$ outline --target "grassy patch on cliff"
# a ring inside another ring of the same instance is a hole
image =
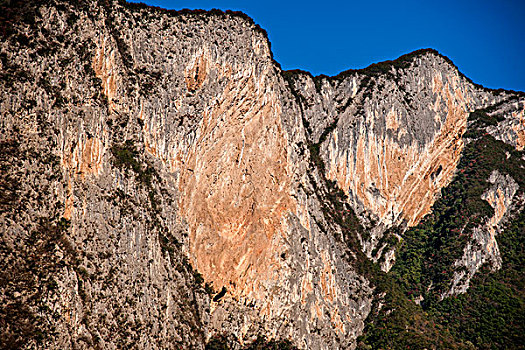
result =
[[[158,178],[158,175],[154,167],[149,164],[142,163],[139,159],[139,154],[132,140],[128,140],[121,144],[116,144],[112,146],[111,151],[113,155],[113,164],[118,168],[126,170],[132,170],[136,175],[139,181],[147,187],[151,188],[153,179],[154,177]]]

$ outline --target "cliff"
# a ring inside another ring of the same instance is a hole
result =
[[[393,266],[406,234],[426,220],[443,190],[455,180],[467,146],[488,137],[511,150],[515,173],[497,168],[483,179],[488,187],[477,198],[494,209],[481,218],[478,226],[460,232],[470,239],[463,243],[464,257],[456,256],[443,296],[466,292],[470,280],[487,260],[495,271],[503,266],[496,238],[523,208],[523,180],[518,176],[525,138],[523,93],[485,89],[465,78],[449,60],[432,50],[421,50],[392,61],[330,77],[315,77],[300,71],[283,72],[272,56],[266,33],[244,14],[218,11],[172,11],[115,1],[52,1],[14,2],[2,6],[0,60],[1,81],[1,208],[0,299],[1,346],[29,348],[200,348],[223,342],[236,349],[266,339],[308,349],[354,348],[385,300],[380,282]],[[474,127],[473,113],[490,109],[497,123]],[[452,344],[465,345],[458,337]]]

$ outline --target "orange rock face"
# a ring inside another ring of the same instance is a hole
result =
[[[115,109],[115,103],[113,101],[117,94],[117,78],[115,59],[115,50],[111,48],[106,38],[104,38],[97,49],[93,58],[92,66],[97,77],[101,79],[103,91],[108,100],[110,111]]]
[[[70,220],[74,212],[73,189],[73,181],[76,179],[84,180],[86,176],[95,175],[99,175],[103,167],[103,157],[105,152],[104,133],[103,128],[99,122],[95,136],[89,136],[83,132],[76,138],[67,138],[63,140],[61,163],[68,175],[66,194],[65,207],[63,215],[64,218]],[[95,52],[93,57],[92,66],[97,77],[101,79],[103,92],[108,99],[110,112],[115,109],[115,104],[113,101],[117,92],[117,79],[115,59],[115,52],[109,45],[107,38],[100,41],[100,45]]]
[[[388,225],[398,224],[402,218],[411,226],[415,225],[429,212],[437,194],[441,188],[448,184],[456,168],[463,146],[462,136],[466,129],[468,113],[465,100],[454,79],[444,84],[439,74],[434,78],[433,91],[438,99],[433,107],[435,111],[445,110],[446,120],[434,136],[433,140],[422,149],[417,143],[402,145],[386,134],[377,135],[362,128],[355,148],[350,147],[343,154],[337,148],[337,132],[332,133],[329,149],[330,158],[328,177],[336,181],[343,190],[356,196],[366,208],[378,217],[380,221]],[[386,127],[402,135],[407,132],[399,123],[399,117],[393,108],[386,116]]]
[[[62,156],[62,165],[66,170],[69,176],[66,197],[64,214],[63,215],[64,218],[70,220],[73,214],[74,203],[73,200],[73,188],[72,183],[73,179],[78,178],[82,180],[89,175],[99,175],[103,166],[103,157],[105,149],[104,145],[101,139],[97,137],[80,137],[73,150],[64,150]]]
[[[213,282],[214,288],[220,290],[224,285],[233,296],[255,296],[264,289],[261,283],[276,278],[280,267],[278,258],[284,245],[279,243],[286,231],[285,222],[286,214],[295,207],[289,192],[290,180],[287,170],[287,141],[280,122],[281,107],[273,92],[261,90],[264,84],[258,84],[254,76],[245,76],[240,79],[231,81],[215,104],[203,118],[194,147],[186,157],[180,176],[180,212],[189,225],[190,241],[190,256],[194,265],[207,281]]]
[[[94,137],[85,137],[80,139],[72,151],[68,152],[65,150],[62,161],[62,165],[69,170],[74,177],[79,177],[82,179],[87,175],[100,173],[102,169],[102,159],[104,152],[104,146],[100,138]]]

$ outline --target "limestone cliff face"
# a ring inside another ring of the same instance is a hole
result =
[[[44,347],[84,346],[119,347],[125,344],[152,348],[183,347],[201,348],[209,337],[227,332],[243,343],[261,334],[278,339],[289,339],[302,348],[332,348],[353,346],[371,306],[369,281],[358,275],[344,257],[347,248],[334,234],[338,227],[324,221],[319,200],[313,194],[312,180],[305,176],[310,166],[300,110],[271,55],[266,36],[248,18],[235,14],[211,13],[173,13],[93,2],[74,4],[59,3],[29,7],[30,23],[22,22],[16,30],[34,32],[46,30],[49,40],[61,36],[58,51],[42,56],[37,64],[32,56],[40,47],[31,47],[27,55],[15,42],[3,41],[4,66],[15,71],[27,66],[32,80],[43,81],[34,98],[27,94],[30,82],[16,82],[1,106],[7,134],[28,143],[26,134],[13,124],[36,117],[36,109],[23,110],[22,101],[31,97],[44,114],[45,126],[57,132],[42,131],[39,137],[51,139],[46,148],[59,159],[61,176],[48,181],[51,188],[58,206],[49,218],[58,228],[63,226],[62,241],[72,245],[76,264],[68,274],[57,272],[47,276],[59,286],[53,293],[68,297],[60,302],[49,299],[41,301],[60,317],[46,325],[59,331],[57,336],[47,336]],[[22,239],[31,232],[12,225],[20,218],[4,216],[3,222]],[[208,293],[198,284],[202,274]],[[226,293],[211,300],[223,287]],[[42,171],[43,164],[33,170]]]
[[[492,115],[503,115],[504,117],[502,121],[497,125],[489,127],[487,131],[496,138],[515,147],[518,151],[522,151],[525,147],[525,99],[522,97],[517,97],[507,103],[496,106],[490,113]]]
[[[488,219],[484,225],[474,228],[471,240],[464,249],[464,253],[461,259],[455,262],[455,266],[462,268],[455,272],[450,289],[445,295],[465,293],[469,287],[469,283],[472,277],[482,265],[488,262],[492,270],[496,270],[501,268],[501,256],[496,238],[497,234],[501,232],[502,222],[509,212],[515,195],[519,187],[513,178],[508,175],[504,176],[494,169],[488,180],[492,185],[481,197],[488,202],[494,210],[494,215]]]
[[[2,344],[30,348],[203,348],[206,341],[218,334],[230,334],[238,347],[262,335],[274,339],[289,339],[297,348],[312,349],[354,348],[373,304],[373,285],[356,267],[361,248],[374,261],[383,253],[372,253],[387,228],[416,225],[429,211],[440,190],[450,182],[463,149],[469,111],[498,103],[510,112],[506,124],[493,133],[522,149],[523,104],[508,104],[507,93],[497,94],[477,87],[460,75],[455,67],[433,51],[422,51],[388,66],[387,71],[352,71],[335,78],[314,78],[304,73],[283,72],[273,59],[265,33],[244,15],[227,12],[174,12],[109,1],[45,1],[22,5],[16,2],[4,10],[11,18],[2,24],[1,61],[3,98],[0,103],[3,195],[0,224],[3,231],[1,265],[5,268],[0,293],[5,306],[1,312],[10,325]],[[359,215],[371,237],[359,236],[361,247],[352,247],[330,201],[330,179],[348,196],[347,202]],[[485,196],[498,213],[485,228],[493,245],[498,225],[514,192],[510,184],[502,193],[496,188]],[[389,249],[384,269],[388,270],[396,255]],[[7,274],[22,275],[7,283]],[[494,186],[501,182],[495,174]]]
[[[314,142],[320,142],[320,154],[326,165],[326,177],[334,181],[348,196],[348,201],[371,227],[371,238],[362,239],[363,248],[369,257],[377,260],[385,253],[383,268],[387,272],[395,259],[394,251],[385,252],[379,244],[385,229],[395,226],[411,227],[417,225],[423,217],[429,213],[442,188],[449,184],[454,174],[464,146],[464,139],[469,113],[477,109],[493,105],[503,100],[505,96],[491,93],[475,86],[458,72],[447,60],[431,51],[424,51],[417,55],[407,55],[391,63],[384,63],[359,71],[348,71],[334,78],[318,77],[314,79],[308,75],[299,73],[294,82],[295,87],[302,97],[305,118],[312,124],[322,124],[326,129],[312,128],[311,137]],[[510,137],[515,144],[519,144],[519,109],[516,105],[510,108],[514,114],[507,120]]]
[[[370,212],[374,219],[389,227],[404,221],[409,226],[414,226],[428,213],[440,189],[450,182],[463,147],[462,136],[466,129],[468,113],[478,106],[494,102],[495,98],[489,94],[474,89],[457,71],[441,58],[431,52],[412,59],[407,58],[406,67],[396,69],[394,65],[385,77],[380,75],[370,77],[358,72],[352,72],[340,82],[322,84],[320,95],[335,95],[335,101],[341,101],[340,105],[334,105],[326,118],[333,120],[334,126],[323,143],[321,152],[327,164],[327,177],[336,181],[349,196],[349,201],[357,208]]]

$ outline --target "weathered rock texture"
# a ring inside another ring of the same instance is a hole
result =
[[[493,109],[490,114],[495,115],[504,115],[505,117],[498,125],[489,127],[487,131],[497,139],[501,140],[504,142],[515,146],[517,150],[522,151],[525,147],[525,98],[521,97],[522,98],[516,98],[508,103],[502,104]]]
[[[467,243],[462,258],[454,264],[457,267],[461,267],[454,274],[452,284],[450,289],[446,295],[452,295],[466,292],[469,286],[470,281],[473,276],[482,265],[488,262],[492,270],[496,270],[501,268],[501,257],[496,237],[499,232],[501,232],[502,221],[508,213],[509,209],[513,202],[514,197],[519,187],[512,177],[508,175],[504,176],[494,169],[488,180],[492,185],[481,197],[488,202],[494,210],[494,215],[488,219],[484,225],[474,228],[471,241]]]
[[[227,332],[241,344],[262,335],[277,339],[289,339],[300,349],[354,348],[371,308],[373,287],[354,265],[360,249],[377,262],[385,246],[375,253],[387,227],[416,225],[429,211],[440,191],[452,178],[462,150],[469,111],[499,103],[509,111],[505,126],[493,130],[501,139],[523,148],[523,103],[504,104],[512,93],[487,91],[465,79],[449,61],[433,51],[423,51],[367,70],[347,72],[335,78],[314,77],[302,72],[283,72],[273,59],[265,32],[240,13],[204,12],[173,12],[109,1],[50,1],[3,6],[1,53],[1,156],[2,167],[1,258],[2,345],[29,348],[203,348],[207,338]],[[361,247],[350,247],[341,226],[326,213],[330,183],[332,179],[348,196],[348,202],[372,234],[360,236]],[[496,252],[495,234],[512,191],[511,180],[501,194],[495,177],[495,189],[486,196],[498,213],[486,227]],[[383,269],[389,270],[396,253],[390,248]]]
[[[429,52],[420,55],[402,57],[392,64],[381,64],[366,71],[348,71],[333,79],[319,77],[315,80],[307,74],[301,74],[295,83],[304,101],[305,118],[313,125],[326,121],[324,126],[329,125],[321,145],[321,155],[327,167],[326,174],[328,178],[335,181],[348,196],[348,200],[358,213],[366,213],[374,223],[386,228],[396,225],[414,226],[429,212],[441,189],[449,183],[454,173],[464,144],[463,135],[467,126],[467,119],[470,112],[501,101],[503,97],[476,87],[464,77],[445,59]],[[371,239],[363,242],[363,246],[370,258],[384,229],[375,229]],[[312,129],[311,136],[314,141],[320,140],[319,129]]]

